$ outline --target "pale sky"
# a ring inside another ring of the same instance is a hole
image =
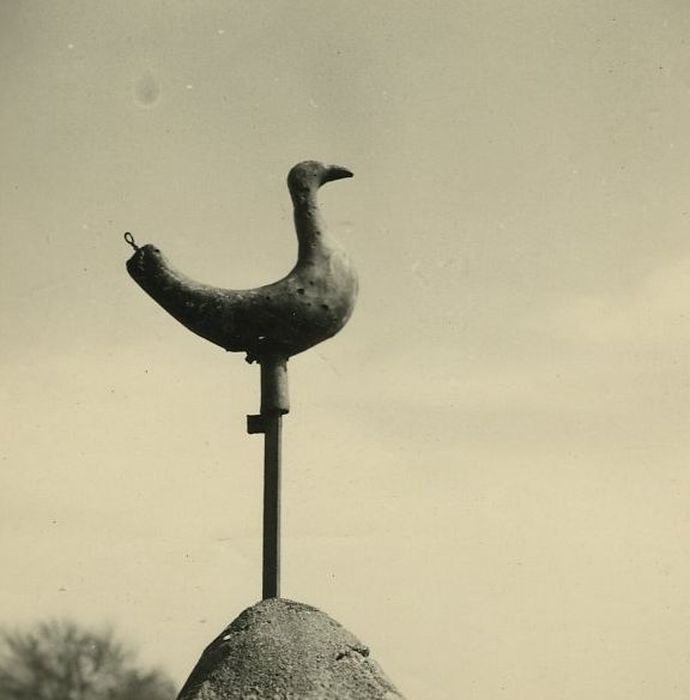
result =
[[[289,270],[297,253],[285,177],[293,163],[310,158],[346,165],[356,177],[324,187],[321,200],[330,229],[356,260],[362,291],[352,320],[339,336],[290,361],[292,411],[285,419],[283,595],[319,607],[362,638],[394,683],[411,699],[685,700],[690,694],[690,185],[690,6],[680,0],[379,2],[343,1],[129,0],[4,0],[0,4],[1,284],[2,499],[0,624],[22,624],[54,615],[93,624],[108,620],[181,683],[217,631],[260,596],[261,438],[245,433],[245,415],[258,409],[258,369],[187,332],[144,294],[126,274],[124,230],[159,246],[176,266],[200,281],[236,288],[272,282]]]

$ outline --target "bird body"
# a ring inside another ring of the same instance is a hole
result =
[[[203,284],[191,279],[171,266],[158,248],[150,244],[137,248],[127,263],[128,273],[148,294],[189,330],[229,351],[246,352],[249,362],[268,356],[290,357],[336,334],[350,318],[357,295],[357,276],[346,252],[329,237],[316,201],[317,190],[324,182],[353,176],[349,170],[312,161],[306,161],[295,166],[288,175],[288,184],[294,207],[294,219],[298,242],[298,259],[293,269],[284,277],[276,282],[252,289],[234,290]]]

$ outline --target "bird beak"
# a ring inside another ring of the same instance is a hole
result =
[[[353,173],[348,169],[343,167],[337,166],[330,166],[325,172],[323,179],[323,183],[340,179],[353,177]]]

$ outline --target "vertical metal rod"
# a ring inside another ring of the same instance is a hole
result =
[[[279,413],[264,417],[264,497],[263,520],[263,566],[262,599],[280,597],[280,535],[281,513],[281,445],[282,417]]]
[[[247,428],[249,433],[264,433],[264,471],[262,599],[280,597],[280,535],[281,513],[281,449],[282,415],[289,411],[287,375],[287,358],[282,356],[266,356],[260,360],[261,372],[261,405],[260,414],[248,416]]]

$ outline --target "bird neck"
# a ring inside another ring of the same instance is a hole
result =
[[[310,192],[301,196],[294,197],[294,219],[298,242],[298,261],[306,261],[321,258],[327,255],[327,229],[316,200],[316,192]]]

